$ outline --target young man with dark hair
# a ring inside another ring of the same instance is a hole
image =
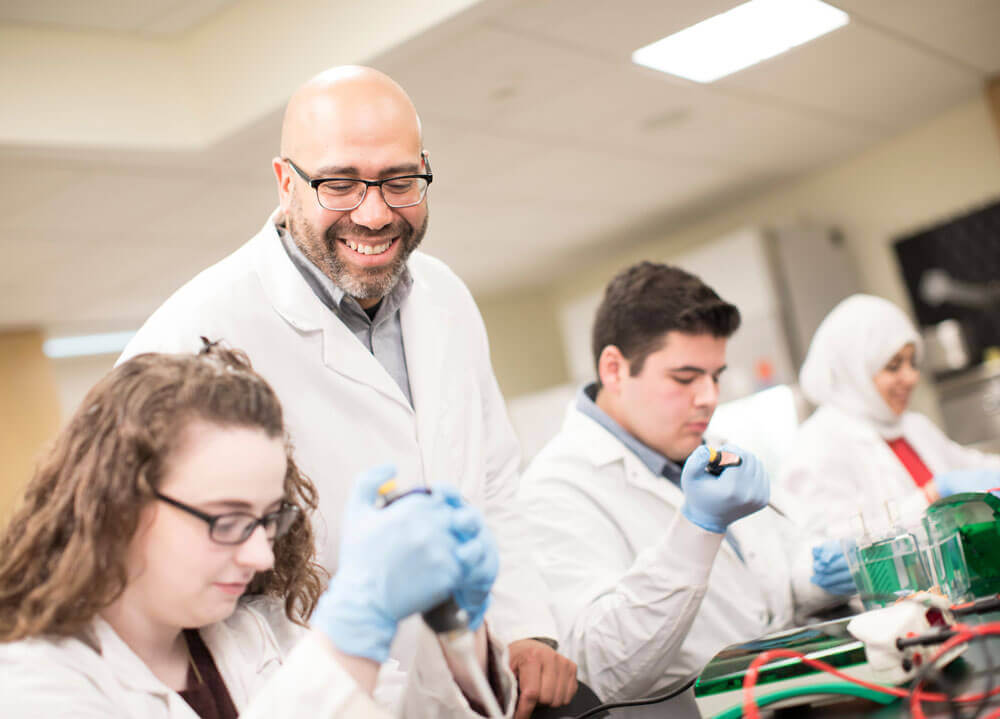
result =
[[[835,584],[825,563],[819,563],[813,584],[811,546],[799,537],[794,526],[767,506],[770,482],[754,455],[726,444],[726,462],[741,461],[713,475],[703,437],[717,403],[719,378],[726,366],[726,341],[740,325],[740,312],[695,276],[668,265],[641,262],[612,279],[596,315],[592,341],[598,380],[582,388],[561,429],[530,464],[520,485],[526,520],[524,539],[539,562],[550,589],[563,650],[579,665],[579,675],[605,702],[656,695],[695,675],[722,648],[790,625],[796,610],[817,608],[840,600],[816,584],[845,591],[851,584]],[[663,704],[629,710],[629,716],[662,716]],[[682,714],[685,702],[694,714],[690,693],[675,700],[670,715]]]

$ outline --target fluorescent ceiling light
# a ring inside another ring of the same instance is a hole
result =
[[[43,353],[50,358],[59,358],[120,353],[136,333],[132,331],[122,332],[51,338],[43,342]]]
[[[751,0],[637,50],[631,55],[634,63],[703,83],[711,82],[821,36],[848,23],[849,17],[846,13],[819,0]]]

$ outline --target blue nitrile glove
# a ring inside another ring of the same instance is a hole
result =
[[[717,477],[707,472],[706,467],[709,461],[709,449],[701,444],[688,458],[684,465],[681,477],[681,487],[686,499],[680,511],[689,521],[711,532],[724,533],[729,524],[766,506],[769,499],[769,480],[763,468],[754,455],[731,445],[724,445],[721,450],[739,455],[742,459],[742,465],[728,467]]]
[[[338,568],[311,618],[311,625],[325,633],[338,649],[348,654],[370,658],[382,664],[387,658],[398,622],[409,615],[429,609],[449,597],[461,583],[465,567],[457,552],[461,542],[457,536],[468,529],[469,519],[451,504],[449,493],[435,490],[430,494],[412,494],[379,510],[375,505],[378,487],[395,475],[395,467],[385,465],[359,475],[343,516]]]
[[[490,602],[490,592],[499,570],[499,553],[494,539],[479,510],[464,503],[456,489],[442,486],[441,492],[449,504],[457,509],[453,523],[453,531],[461,543],[456,550],[456,555],[462,565],[462,577],[453,596],[458,604],[469,615],[469,628],[475,630],[480,626]]]
[[[812,548],[813,560],[813,574],[810,579],[812,583],[833,594],[848,596],[857,592],[844,552],[838,540],[829,540]]]
[[[947,497],[954,494],[966,492],[983,492],[1000,487],[1000,470],[994,469],[969,469],[965,470],[955,470],[934,476],[934,483],[941,497]]]

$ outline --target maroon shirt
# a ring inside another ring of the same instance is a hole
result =
[[[202,719],[237,719],[238,713],[223,680],[207,647],[202,640],[197,630],[185,629],[183,633],[186,640],[193,664],[189,664],[186,689],[178,693]]]

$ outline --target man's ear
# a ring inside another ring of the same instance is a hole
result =
[[[272,161],[272,166],[276,180],[280,206],[283,211],[287,212],[290,201],[291,194],[292,170],[282,158],[276,156]]]
[[[627,377],[630,370],[628,361],[616,345],[607,345],[602,349],[598,362],[598,374],[602,387],[616,395],[619,391],[622,380]]]

